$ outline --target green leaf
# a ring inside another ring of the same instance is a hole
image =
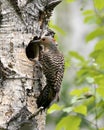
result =
[[[87,82],[91,84],[95,82],[94,78],[92,77],[86,77]]]
[[[77,116],[69,116],[62,118],[60,122],[57,124],[56,129],[57,130],[70,130],[68,129],[73,130],[79,130],[79,126],[81,122],[81,118]]]
[[[93,52],[89,55],[94,58],[96,63],[98,64],[101,69],[104,69],[104,61],[103,63],[104,57],[104,50],[98,50]]]
[[[75,112],[85,115],[87,115],[87,107],[84,105],[78,105],[80,106],[75,106],[74,110],[73,108],[74,112]]]
[[[86,36],[86,41],[88,42],[94,39],[95,38],[97,38],[99,36],[103,36],[104,34],[104,28],[102,27],[100,27],[96,29],[92,32],[90,33]]]
[[[104,86],[104,74],[100,74],[96,76],[95,75],[95,79],[96,83],[100,86],[98,87],[103,86]]]
[[[74,96],[71,101],[71,104],[76,104],[74,103],[78,102],[78,97],[76,96]]]
[[[99,130],[104,130],[104,128],[99,128]]]
[[[49,27],[55,30],[60,33],[60,34],[65,36],[66,34],[66,33],[63,29],[58,26],[52,23],[54,22],[50,21],[49,23]]]
[[[69,54],[70,55],[75,58],[81,61],[85,61],[84,60],[83,56],[79,55],[78,53],[74,51],[70,51]]]
[[[96,23],[97,19],[96,15],[91,15],[93,16],[86,16],[84,19],[84,23],[90,23],[88,24]]]
[[[102,40],[100,40],[100,41],[96,43],[94,50],[102,50],[103,49],[104,51],[104,39]]]
[[[85,10],[84,12],[83,10],[83,15],[91,15],[95,13],[93,10]]]
[[[66,2],[74,2],[76,0],[66,0]]]
[[[85,15],[84,22],[85,23],[91,23],[89,24],[93,23],[96,23],[98,18],[97,17],[94,11],[92,10],[85,10],[83,13],[84,17]]]
[[[87,87],[85,87],[81,89],[75,89],[70,92],[71,95],[77,96],[81,96],[83,93],[83,95],[89,91],[89,88]]]
[[[64,108],[63,111],[63,112],[67,112],[68,113],[72,111],[73,109],[73,107],[66,107],[68,108]]]
[[[104,0],[94,0],[95,7],[100,10],[102,10],[104,7]]]
[[[48,109],[47,113],[50,114],[56,111],[58,111],[62,110],[63,106],[60,106],[56,104],[54,104]]]
[[[98,87],[96,91],[104,98],[104,86],[99,86],[101,87]]]

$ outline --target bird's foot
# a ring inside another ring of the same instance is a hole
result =
[[[29,59],[34,62],[36,67],[40,67],[38,68],[42,69],[42,66],[38,59],[34,58],[36,59]]]

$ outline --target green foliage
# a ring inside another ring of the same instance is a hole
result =
[[[76,0],[66,0],[66,2],[74,2]]]
[[[74,107],[65,107],[63,110],[63,112],[70,113],[68,112],[72,112],[73,108]]]
[[[95,7],[100,10],[104,9],[104,0],[94,0]]]
[[[62,110],[63,106],[59,106],[58,104],[54,104],[49,108],[47,113],[50,114],[56,111],[58,111]]]
[[[99,27],[97,28],[93,31],[87,35],[86,40],[88,42],[94,39],[95,38],[99,38],[97,37],[102,38],[104,34],[104,27]]]
[[[87,109],[86,105],[79,105],[74,108],[74,112],[79,113],[85,115],[87,115]]]
[[[70,67],[71,66],[71,62],[70,57],[68,54],[66,57],[65,55],[65,67],[66,69]]]
[[[70,98],[69,103],[70,104],[65,104],[61,106],[55,104],[50,108],[48,113],[51,113],[55,111],[60,112],[62,113],[60,117],[61,117],[58,121],[58,123],[56,127],[56,130],[83,130],[83,125],[86,130],[104,130],[104,124],[101,128],[97,126],[99,124],[97,124],[101,119],[103,122],[104,112],[104,0],[91,0],[93,4],[94,8],[82,11],[82,15],[84,16],[84,23],[87,24],[93,24],[94,27],[92,31],[91,31],[87,34],[85,39],[86,43],[91,42],[89,41],[95,40],[96,42],[95,46],[93,50],[86,59],[77,52],[73,51],[69,52],[68,56],[65,58],[66,64],[66,71],[68,70],[67,69],[70,65],[70,61],[74,61],[74,65],[79,69],[77,69],[75,79],[73,79],[73,86],[77,86],[75,87],[69,91],[69,95],[68,95]],[[61,30],[55,27],[57,31],[58,30],[63,34],[65,34]],[[92,116],[93,120],[91,120],[87,117]],[[75,0],[67,0],[67,2],[72,2]],[[93,121],[94,122],[96,123],[94,125]],[[53,27],[55,26],[50,25]]]
[[[54,30],[56,31],[54,32],[58,32],[63,36],[67,35],[66,34],[66,33],[63,29],[56,25],[51,21],[49,23],[49,27]],[[59,38],[57,36],[56,34],[56,38]]]
[[[80,97],[80,96],[85,94],[89,92],[89,87],[85,87],[81,89],[75,89],[70,92],[71,95],[74,96]]]
[[[104,128],[100,128],[102,129],[98,129],[100,130],[104,130]]]
[[[84,61],[84,60],[83,56],[79,55],[78,53],[74,51],[71,51],[69,52],[70,56],[71,56],[77,59],[77,60]]]
[[[73,130],[79,130],[79,126],[81,121],[81,118],[77,116],[73,116],[69,115],[71,116],[67,116],[63,118],[62,119],[58,124],[56,128],[56,130],[70,130],[68,129]]]

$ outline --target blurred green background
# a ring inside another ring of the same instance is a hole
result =
[[[63,0],[56,8],[51,19],[49,24],[50,28],[56,32],[56,38],[59,44],[59,48],[63,53],[65,57],[65,70],[63,82],[60,94],[60,101],[57,103],[52,105],[49,109],[47,113],[47,125],[46,130],[104,130],[104,73],[104,0]]]

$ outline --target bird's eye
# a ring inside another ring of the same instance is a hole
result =
[[[45,38],[41,39],[44,41],[45,41]]]

